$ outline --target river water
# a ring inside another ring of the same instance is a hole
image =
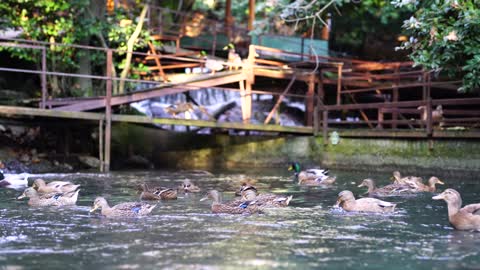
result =
[[[149,217],[135,219],[108,219],[88,212],[96,196],[105,196],[111,205],[123,202],[137,200],[135,185],[142,182],[174,187],[187,177],[206,190],[214,188],[222,192],[225,200],[233,199],[235,189],[246,172],[216,172],[211,176],[181,171],[115,172],[108,174],[78,174],[49,176],[47,180],[62,179],[81,184],[82,188],[77,206],[60,208],[37,208],[27,206],[26,202],[13,199],[20,193],[13,190],[0,190],[0,269],[249,269],[480,269],[480,233],[454,231],[448,223],[446,204],[442,201],[433,201],[428,193],[406,198],[394,197],[387,200],[399,203],[397,212],[388,215],[344,213],[331,208],[339,192],[348,188],[357,196],[366,190],[355,187],[363,178],[374,177],[380,185],[388,183],[390,175],[380,173],[332,171],[339,178],[332,188],[310,187],[299,187],[288,172],[280,170],[248,171],[248,176],[257,178],[259,191],[294,195],[291,207],[271,210],[263,214],[244,216],[210,214],[210,202],[198,202],[204,193],[184,196],[175,201],[160,202]],[[447,186],[459,190],[463,196],[464,203],[480,202],[480,186],[472,178],[440,176]]]

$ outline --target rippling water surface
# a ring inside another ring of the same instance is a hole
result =
[[[260,215],[240,216],[211,214],[209,202],[198,202],[204,194],[182,195],[178,200],[161,202],[149,217],[137,219],[107,219],[88,212],[96,196],[105,196],[110,204],[137,200],[135,185],[142,182],[172,187],[177,186],[185,177],[193,180],[204,190],[215,188],[223,193],[224,200],[232,199],[243,173],[223,172],[208,176],[176,171],[118,172],[104,175],[90,174],[78,174],[49,176],[46,180],[63,179],[82,184],[82,189],[77,206],[60,208],[36,208],[27,206],[26,201],[16,201],[19,191],[0,189],[0,269],[29,269],[34,268],[85,269],[150,269],[154,268],[187,269],[325,269],[480,269],[480,233],[454,231],[448,223],[445,202],[431,200],[432,194],[427,193],[408,198],[394,197],[387,200],[399,203],[396,213],[388,215],[342,213],[331,209],[339,192],[345,189],[352,190],[357,196],[366,190],[355,187],[364,177],[374,177],[380,185],[388,183],[389,174],[333,171],[338,181],[332,188],[298,187],[289,175],[280,170],[251,172],[247,175],[257,179],[259,191],[294,195],[291,207],[272,210]],[[480,202],[480,186],[474,182],[478,180],[459,177],[442,177],[448,186],[462,192],[464,203]]]

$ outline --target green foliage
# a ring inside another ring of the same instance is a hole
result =
[[[463,82],[463,86],[458,90],[463,91],[471,91],[480,87],[480,2],[475,0],[430,0],[419,3],[419,8],[410,19],[405,21],[404,26],[410,37],[400,48],[411,50],[410,58],[417,64],[436,71],[441,72],[451,77],[462,78]]]

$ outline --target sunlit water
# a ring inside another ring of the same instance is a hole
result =
[[[106,175],[87,174],[59,175],[55,179],[63,179],[83,184],[77,206],[60,208],[36,208],[27,206],[26,201],[16,201],[19,191],[0,189],[0,269],[86,269],[151,269],[155,268],[186,269],[371,269],[480,269],[480,233],[454,231],[448,223],[445,202],[431,200],[432,194],[422,194],[409,198],[395,197],[387,200],[399,203],[396,213],[388,215],[348,214],[332,209],[337,194],[344,189],[352,190],[357,196],[365,191],[355,186],[365,177],[374,177],[380,185],[387,184],[390,175],[334,171],[339,180],[333,188],[298,187],[288,174],[280,170],[251,172],[247,175],[257,178],[260,192],[272,192],[280,194],[291,194],[295,197],[288,208],[272,210],[264,214],[241,216],[211,214],[209,202],[198,202],[204,193],[181,197],[175,201],[160,202],[149,217],[135,219],[108,219],[88,212],[96,196],[105,196],[111,205],[122,202],[138,200],[134,185],[144,182],[174,187],[187,176],[205,190],[213,188],[223,192],[225,200],[232,199],[242,173],[217,173],[213,176],[192,175],[185,172],[152,171],[146,172],[116,172]],[[464,203],[480,202],[478,179],[466,179],[459,177],[441,178],[451,187],[462,192]]]

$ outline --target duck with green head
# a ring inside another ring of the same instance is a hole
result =
[[[295,176],[298,181],[300,185],[316,186],[327,185],[333,184],[336,180],[336,177],[330,176],[328,175],[329,171],[326,169],[310,169],[302,170],[300,164],[297,162],[292,162],[287,170],[295,172]]]

